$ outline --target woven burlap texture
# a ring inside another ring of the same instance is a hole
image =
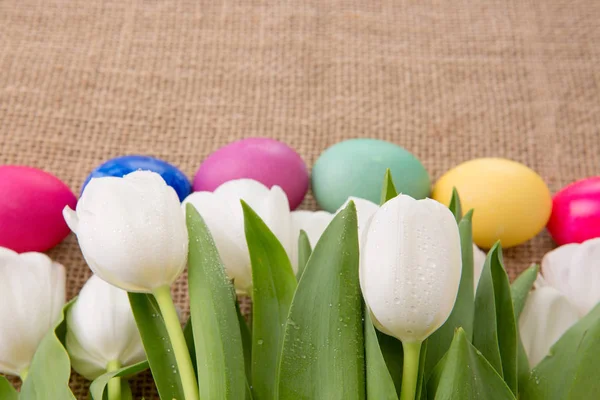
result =
[[[1,0],[0,5],[0,163],[34,165],[59,176],[77,193],[88,172],[102,161],[117,155],[136,153],[156,156],[176,164],[191,177],[207,154],[235,139],[251,136],[276,137],[298,150],[310,167],[324,148],[349,137],[383,138],[408,148],[422,160],[434,179],[458,163],[479,156],[503,156],[522,162],[538,171],[553,191],[576,179],[600,173],[600,2],[592,0],[474,0],[432,1],[379,0],[241,1]],[[90,274],[82,258],[75,239],[71,236],[49,254],[68,268],[68,297],[74,296]],[[535,239],[506,253],[507,266],[512,277],[553,247],[548,235],[544,232]],[[157,398],[149,373],[131,381],[135,398]],[[174,288],[175,301],[186,310],[187,296],[183,280]],[[74,377],[72,382],[78,398],[85,398],[87,387],[83,379]],[[315,203],[309,195],[303,206],[314,209]]]

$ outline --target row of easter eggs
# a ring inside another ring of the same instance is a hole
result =
[[[600,176],[579,181],[558,192],[553,199],[542,178],[523,164],[500,158],[480,158],[463,163],[444,174],[434,186],[432,194],[429,175],[419,160],[403,148],[385,141],[370,139],[353,139],[338,143],[324,151],[312,169],[312,187],[317,203],[327,211],[335,211],[350,195],[378,202],[384,173],[389,167],[398,191],[416,198],[431,197],[445,204],[449,204],[453,187],[458,190],[465,210],[474,209],[473,226],[474,243],[488,249],[499,239],[505,247],[515,246],[532,238],[546,226],[557,243],[581,242],[587,239],[600,236]],[[178,168],[162,160],[144,156],[124,156],[107,161],[92,171],[83,186],[95,177],[120,176],[139,169],[157,172],[172,186],[182,201],[192,191],[212,191],[226,181],[242,178],[254,179],[268,186],[279,185],[286,192],[292,210],[301,204],[308,189],[310,179],[305,163],[292,148],[276,140],[261,138],[249,138],[232,143],[212,153],[200,166],[192,184]],[[74,209],[77,199],[68,187],[57,178],[39,169],[15,166],[0,166],[0,245],[18,251],[44,251],[59,243],[70,232],[62,218],[62,209],[67,205]]]

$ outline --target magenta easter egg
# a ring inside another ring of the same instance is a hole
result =
[[[202,163],[195,176],[193,184],[194,191],[212,191],[225,182],[232,180],[244,178],[253,179],[262,183],[269,188],[275,185],[280,186],[287,195],[291,209],[295,209],[303,200],[308,189],[309,177],[306,166],[300,155],[287,145],[276,140],[265,138],[248,138],[234,142],[215,151]]]
[[[553,238],[557,244],[561,245],[569,243],[580,243],[592,238],[600,237],[600,176],[580,180],[573,183],[560,190],[553,198],[553,207],[552,212],[547,228]]]
[[[74,209],[77,201],[75,196],[65,184],[54,176],[42,170],[30,167],[5,165],[0,167],[0,246],[8,248],[18,252],[36,251],[41,252],[52,248],[65,238],[70,232],[63,218],[62,210],[67,205]]]

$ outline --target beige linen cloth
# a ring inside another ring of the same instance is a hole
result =
[[[44,168],[62,179],[77,193],[88,172],[102,161],[118,155],[136,153],[156,156],[176,164],[191,177],[205,156],[221,146],[241,137],[260,136],[279,138],[298,150],[310,167],[325,148],[341,140],[354,137],[382,138],[406,147],[421,159],[434,180],[454,165],[474,157],[503,156],[522,162],[537,170],[553,191],[576,179],[600,173],[600,2],[592,0],[459,0],[447,1],[365,0],[249,1],[185,0],[0,0],[0,164],[24,164]],[[74,296],[90,274],[73,235],[49,253],[68,268],[68,297]],[[507,266],[512,277],[553,247],[547,232],[506,253]],[[157,398],[149,373],[132,381],[134,398]],[[176,301],[186,310],[187,294],[182,283],[173,288]],[[76,376],[71,383],[79,398],[84,399],[88,384]],[[303,207],[315,208],[314,200],[308,196]]]

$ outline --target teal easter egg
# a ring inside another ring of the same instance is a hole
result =
[[[430,192],[431,183],[428,173],[422,164],[415,156],[405,149],[392,143],[381,140],[371,139],[352,139],[335,144],[324,151],[315,164],[312,171],[312,190],[319,205],[326,211],[334,212],[351,196],[363,198],[379,204],[386,169],[390,169],[396,189],[400,193],[406,194],[418,199],[427,197]]]

